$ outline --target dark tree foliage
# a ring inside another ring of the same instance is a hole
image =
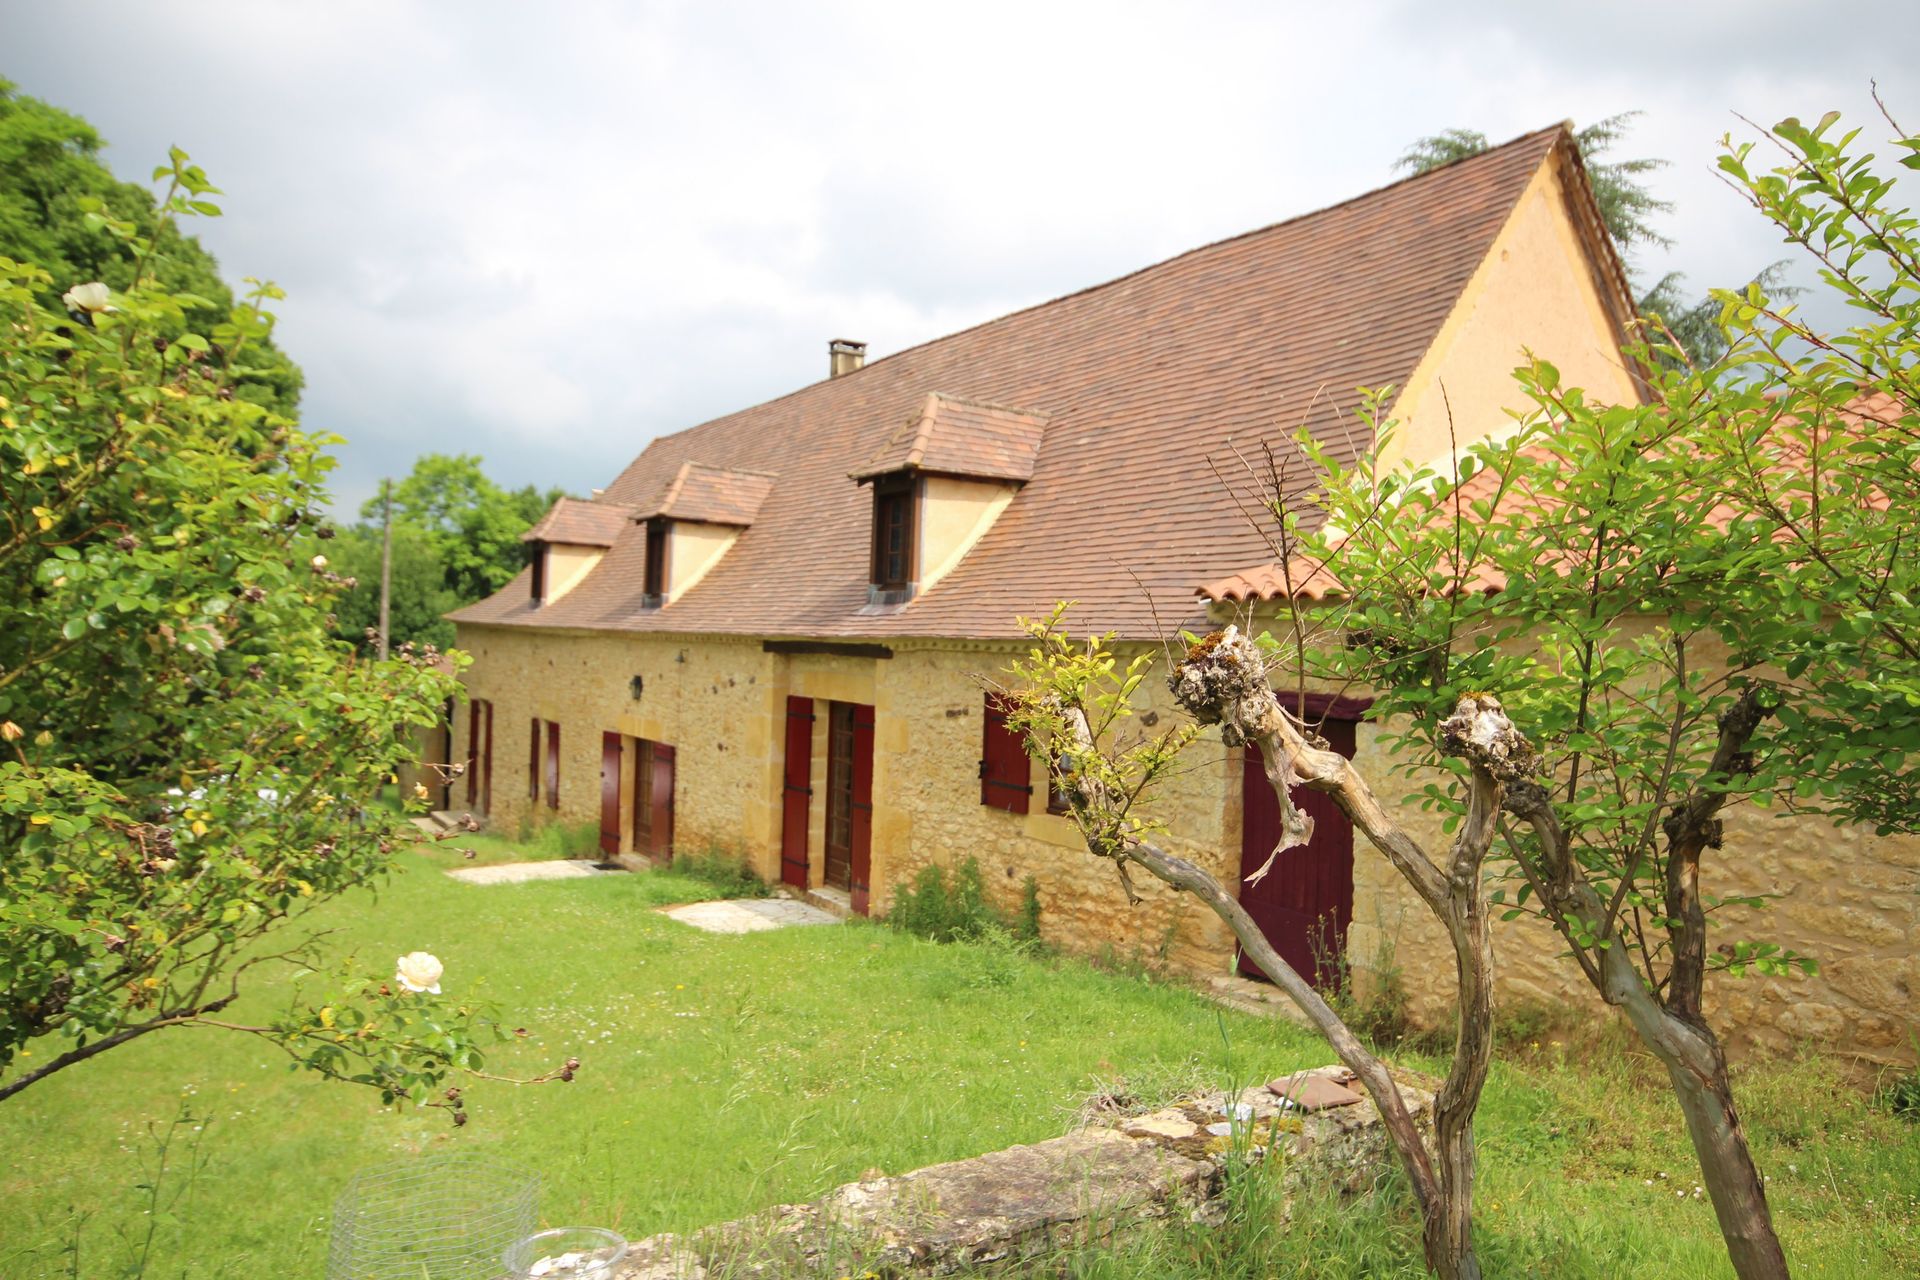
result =
[[[16,85],[0,76],[0,256],[37,265],[53,282],[38,300],[53,311],[61,310],[60,290],[75,282],[98,281],[122,292],[135,281],[136,258],[126,239],[106,234],[81,205],[88,200],[99,200],[112,216],[132,222],[141,236],[151,238],[152,250],[144,266],[156,285],[186,299],[180,317],[164,321],[160,332],[171,339],[189,331],[210,338],[213,327],[226,321],[235,300],[212,255],[173,221],[160,217],[152,194],[143,187],[118,180],[98,158],[105,141],[87,121],[17,91]],[[244,360],[231,369],[234,396],[288,416],[296,411],[304,380],[301,371],[268,337],[248,341]]]
[[[390,620],[392,642],[432,643],[443,648],[452,643],[454,628],[443,614],[485,597],[505,586],[528,562],[528,545],[520,538],[564,493],[556,488],[543,492],[531,485],[508,491],[488,478],[479,455],[426,454],[417,459],[410,474],[392,485],[393,561]],[[347,529],[326,550],[341,574],[353,580],[336,610],[336,636],[365,645],[367,629],[377,626],[380,576],[382,500],[377,494],[361,505],[361,522]]]

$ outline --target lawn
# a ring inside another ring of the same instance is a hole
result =
[[[654,913],[655,906],[713,896],[706,881],[660,872],[505,886],[458,885],[436,872],[464,861],[445,847],[407,855],[389,885],[329,905],[330,944],[382,969],[404,950],[431,949],[446,961],[449,991],[484,990],[533,1033],[493,1065],[529,1073],[576,1054],[586,1065],[574,1084],[476,1087],[468,1127],[455,1131],[442,1111],[389,1113],[363,1092],[290,1074],[247,1040],[193,1029],[157,1035],[62,1074],[0,1108],[0,1276],[118,1276],[145,1228],[142,1159],[152,1153],[145,1126],[193,1108],[202,1171],[170,1173],[162,1190],[183,1193],[155,1231],[149,1276],[319,1275],[331,1200],[352,1171],[413,1152],[470,1149],[542,1170],[548,1220],[608,1224],[632,1236],[683,1229],[818,1193],[875,1166],[892,1173],[1063,1132],[1087,1092],[1122,1075],[1146,1092],[1327,1062],[1331,1053],[1290,1024],[1221,1011],[1184,989],[1072,963],[1034,963],[993,947],[938,946],[865,924],[722,937],[695,932]],[[1481,1205],[1489,1274],[1724,1276],[1710,1206],[1696,1198],[1684,1134],[1639,1060],[1596,1072],[1584,1047],[1543,1034],[1496,1070],[1479,1126],[1487,1168]],[[1900,1276],[1920,1273],[1920,1135],[1819,1063],[1746,1073],[1749,1120],[1801,1276]],[[1291,1233],[1262,1232],[1224,1260],[1183,1230],[1062,1263],[1079,1276],[1418,1274],[1404,1205],[1392,1195],[1336,1213],[1301,1205]],[[170,1155],[176,1171],[189,1166],[187,1125]],[[285,994],[264,989],[251,998],[257,1013]]]

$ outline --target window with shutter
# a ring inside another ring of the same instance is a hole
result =
[[[988,693],[985,702],[982,755],[979,768],[982,804],[1022,815],[1029,811],[1031,792],[1031,765],[1022,737],[1008,726],[1004,706],[998,697]]]
[[[529,802],[538,802],[540,790],[540,777],[542,734],[542,721],[534,717],[531,721],[531,738],[528,766]]]
[[[545,777],[547,792],[547,804],[550,809],[558,809],[560,805],[560,725],[549,721],[546,725],[546,764]]]
[[[668,582],[668,551],[669,521],[655,518],[647,523],[646,534],[642,608],[658,608],[663,604]]]
[[[911,588],[914,576],[917,482],[908,475],[875,481],[871,566],[871,584],[875,590],[884,594],[903,594]]]

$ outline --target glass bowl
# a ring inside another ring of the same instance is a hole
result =
[[[587,1227],[560,1227],[537,1232],[518,1241],[506,1251],[503,1260],[514,1280],[608,1280],[627,1255],[627,1240],[612,1231]]]

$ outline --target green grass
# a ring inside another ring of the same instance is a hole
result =
[[[412,1152],[470,1148],[542,1170],[548,1220],[607,1224],[634,1236],[701,1225],[821,1192],[874,1166],[896,1172],[1061,1133],[1081,1097],[1116,1074],[1165,1078],[1218,1060],[1217,1013],[1195,995],[1073,965],[1046,967],[972,947],[944,947],[870,925],[804,928],[737,936],[701,934],[654,913],[655,906],[713,896],[706,881],[660,872],[502,886],[459,885],[427,869],[461,861],[442,850],[401,858],[405,870],[383,889],[331,903],[320,922],[376,972],[410,949],[432,950],[446,963],[448,991],[483,991],[533,1033],[489,1063],[499,1071],[528,1075],[576,1054],[586,1065],[575,1083],[522,1088],[484,1083],[470,1092],[471,1124],[455,1131],[443,1111],[383,1113],[372,1094],[291,1074],[245,1038],[193,1029],[158,1034],[70,1070],[0,1107],[0,1151],[10,1152],[0,1179],[0,1277],[65,1274],[59,1250],[82,1210],[83,1275],[116,1275],[120,1229],[141,1230],[140,1158],[145,1123],[173,1115],[183,1096],[209,1121],[191,1210],[160,1230],[149,1276],[318,1275],[332,1198],[354,1170]],[[1236,1030],[1236,1051],[1281,1071],[1326,1060],[1327,1052],[1294,1028],[1247,1021]],[[261,990],[236,1015],[265,1014],[285,993]]]
[[[249,1041],[199,1029],[159,1034],[61,1074],[0,1107],[0,1277],[64,1275],[77,1224],[82,1276],[119,1276],[130,1249],[121,1233],[141,1233],[143,1128],[187,1103],[203,1118],[202,1171],[157,1229],[149,1276],[188,1280],[244,1274],[318,1275],[332,1199],[354,1170],[416,1152],[469,1149],[540,1169],[547,1221],[607,1224],[634,1236],[697,1226],[817,1194],[874,1166],[894,1173],[1064,1132],[1085,1095],[1123,1075],[1149,1095],[1234,1074],[1246,1079],[1332,1060],[1324,1046],[1288,1024],[1219,1011],[1190,992],[1068,962],[1035,962],[993,945],[940,945],[864,924],[721,937],[683,928],[652,908],[714,895],[711,883],[673,871],[494,887],[457,884],[431,871],[465,861],[443,848],[405,856],[391,884],[329,905],[319,922],[375,971],[416,947],[443,957],[450,991],[484,991],[533,1033],[491,1064],[506,1073],[534,1073],[574,1053],[586,1064],[575,1084],[475,1087],[466,1129],[452,1129],[444,1112],[385,1112],[365,1092],[290,1074]],[[1482,1114],[1482,1240],[1489,1275],[1725,1277],[1710,1206],[1691,1195],[1694,1173],[1681,1126],[1643,1058],[1548,1039],[1497,1067]],[[1743,1073],[1747,1118],[1799,1276],[1847,1278],[1920,1274],[1920,1128],[1877,1106],[1828,1064],[1812,1061]],[[1060,1261],[1065,1274],[1096,1277],[1420,1275],[1411,1219],[1390,1178],[1381,1196],[1344,1206],[1295,1205],[1290,1230],[1276,1230],[1273,1197],[1250,1183],[1236,1225],[1204,1234],[1180,1227]],[[247,1002],[262,1014],[286,993],[262,989]]]

